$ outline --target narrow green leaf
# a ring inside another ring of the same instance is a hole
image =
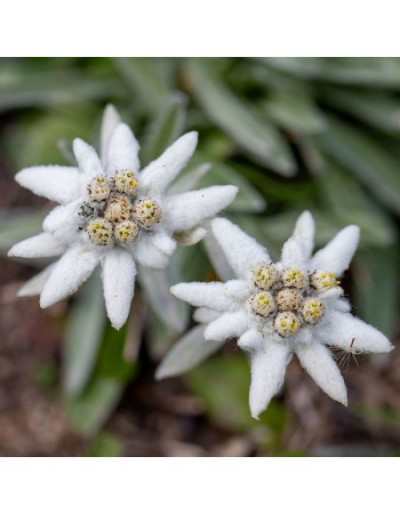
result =
[[[164,72],[162,62],[154,58],[119,58],[114,59],[115,67],[127,84],[139,98],[141,102],[148,112],[157,115],[164,106],[171,93],[170,85],[166,82]]]
[[[267,64],[279,70],[300,78],[307,79],[323,80],[335,83],[349,85],[355,85],[388,88],[397,88],[400,84],[400,58],[265,58]]]
[[[64,347],[63,374],[63,381],[64,389],[67,395],[75,396],[80,394],[89,381],[92,372],[95,365],[97,355],[102,338],[105,324],[105,314],[101,280],[96,272],[91,278],[83,287],[80,293],[79,298],[72,309],[67,323]]]
[[[384,204],[395,212],[400,214],[400,178],[398,162],[388,153],[372,138],[346,124],[332,117],[329,120],[329,131],[315,136],[324,151],[345,168],[355,175],[357,179],[366,185],[376,197],[380,199]]]
[[[354,286],[355,288],[355,299],[359,314],[366,321],[381,330],[390,338],[394,335],[398,325],[399,297],[399,271],[398,264],[399,246],[394,246],[390,248],[371,248],[357,252],[354,266],[355,274]]]
[[[271,120],[289,131],[302,134],[309,134],[318,133],[326,129],[326,124],[324,116],[313,102],[312,98],[306,94],[300,91],[296,91],[284,92],[280,91],[271,94],[269,98],[264,102],[263,107],[266,114]]]
[[[186,119],[186,97],[181,94],[177,94],[167,100],[165,105],[158,115],[150,125],[144,138],[141,154],[143,165],[145,165],[156,158],[172,143],[180,136],[184,128]]]
[[[195,96],[212,120],[234,139],[236,143],[256,161],[264,166],[270,167],[276,172],[285,176],[293,176],[296,171],[295,161],[286,142],[279,132],[268,120],[264,119],[248,105],[226,88],[215,72],[212,61],[204,59],[190,59],[188,69]]]
[[[97,436],[87,451],[85,456],[92,457],[118,457],[122,456],[123,450],[123,446],[121,441],[115,435],[105,432],[104,432],[97,435]]]
[[[391,220],[379,206],[366,194],[355,180],[344,170],[330,162],[326,162],[324,172],[316,178],[319,183],[323,194],[339,223],[348,224],[355,224],[361,227],[361,239],[375,245],[391,245],[396,239],[396,231]]]

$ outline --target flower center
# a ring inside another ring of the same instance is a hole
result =
[[[101,246],[116,244],[123,244],[131,242],[139,235],[140,229],[151,230],[155,224],[159,223],[161,219],[161,209],[157,202],[151,198],[137,199],[136,197],[139,185],[139,180],[133,170],[119,170],[112,179],[102,176],[97,176],[88,184],[88,200],[82,203],[79,210],[79,214],[82,220],[81,229],[85,229],[91,241],[95,244]]]
[[[325,303],[317,296],[322,292],[338,286],[338,281],[334,273],[319,271],[308,273],[300,269],[292,267],[279,271],[275,265],[269,265],[259,266],[253,270],[253,280],[256,291],[248,300],[249,309],[264,322],[271,321],[274,331],[282,337],[294,336],[303,326],[314,325],[320,321],[324,315],[326,310]]]

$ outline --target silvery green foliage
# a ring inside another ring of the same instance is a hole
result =
[[[46,308],[74,293],[89,277],[99,264],[102,269],[102,278],[107,314],[114,327],[118,329],[124,324],[129,314],[135,286],[135,278],[139,265],[144,268],[162,269],[166,267],[180,237],[190,238],[191,231],[198,235],[191,240],[196,241],[205,234],[199,227],[203,222],[212,218],[231,203],[238,190],[233,186],[215,186],[203,189],[171,194],[168,189],[191,158],[197,145],[197,133],[191,132],[184,135],[172,144],[163,154],[140,171],[139,144],[129,127],[123,123],[115,109],[110,106],[105,111],[102,125],[100,158],[93,148],[80,139],[74,139],[73,150],[78,166],[36,166],[24,169],[16,174],[16,181],[36,194],[61,204],[51,211],[44,221],[42,233],[18,243],[11,248],[9,256],[27,258],[58,257],[57,261],[24,285],[19,294],[23,296],[40,294],[40,306]],[[126,194],[122,203],[117,200],[116,209],[108,211],[112,196],[121,197],[125,191],[118,184],[118,177],[128,170],[135,179],[135,190]],[[113,225],[106,221],[107,211],[112,216],[123,213],[127,203],[129,216],[135,211],[143,217],[120,218],[128,223],[128,231],[120,232],[117,239],[118,220]],[[151,226],[146,226],[146,218],[137,209],[137,205],[149,199],[155,204],[158,210]],[[101,196],[104,183],[110,193],[104,200]],[[100,231],[95,225],[100,218]],[[100,187],[98,196],[95,187]]]
[[[343,298],[343,291],[336,281],[328,287],[311,286],[309,281],[301,290],[303,306],[310,294],[324,307],[316,319],[306,323],[306,315],[297,314],[298,324],[292,332],[284,336],[278,331],[276,322],[279,305],[265,317],[254,311],[254,297],[260,289],[255,280],[255,271],[261,267],[272,267],[280,276],[271,290],[272,301],[276,301],[287,270],[298,270],[302,276],[318,278],[318,272],[324,272],[330,277],[340,277],[348,267],[359,242],[359,229],[355,226],[349,226],[340,231],[325,247],[313,255],[314,241],[314,220],[308,211],[299,217],[292,237],[284,244],[280,261],[272,265],[267,250],[227,219],[218,218],[211,222],[212,233],[237,278],[226,282],[200,283],[183,283],[173,286],[171,290],[174,295],[196,307],[195,320],[204,325],[204,340],[202,344],[236,338],[240,347],[249,354],[252,378],[249,398],[251,413],[256,418],[266,409],[272,397],[277,394],[283,384],[286,368],[295,354],[303,367],[320,387],[333,399],[347,406],[347,392],[342,376],[328,347],[333,346],[347,352],[389,352],[393,346],[381,332],[350,314],[350,303]],[[158,377],[170,375],[179,369],[179,352],[173,349],[159,369]],[[184,348],[186,364],[188,351],[187,343]]]

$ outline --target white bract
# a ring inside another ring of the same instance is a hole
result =
[[[80,139],[74,139],[73,150],[78,166],[38,166],[25,169],[16,174],[16,181],[33,192],[61,204],[53,209],[44,220],[42,233],[14,245],[8,256],[30,258],[63,256],[26,284],[18,294],[22,296],[40,294],[40,305],[45,308],[65,298],[76,291],[100,264],[102,268],[102,276],[107,313],[114,327],[120,328],[128,317],[133,296],[137,263],[144,267],[160,269],[167,266],[169,258],[174,252],[180,237],[197,242],[206,232],[198,227],[230,204],[236,195],[238,189],[233,186],[217,186],[175,194],[169,193],[168,188],[191,158],[197,143],[197,135],[194,131],[183,135],[158,158],[140,171],[139,145],[129,127],[121,121],[116,111],[110,106],[106,110],[103,118],[101,144],[101,159],[92,147]]]
[[[335,238],[313,256],[314,238],[314,220],[308,211],[299,217],[293,234],[283,247],[280,261],[273,264],[266,249],[228,220],[221,218],[215,219],[211,224],[213,234],[238,279],[220,283],[184,283],[173,286],[171,290],[174,295],[198,308],[194,315],[196,322],[207,324],[204,334],[205,339],[211,341],[222,341],[232,338],[238,338],[238,345],[250,355],[251,370],[250,407],[252,414],[256,419],[283,385],[286,367],[295,353],[301,364],[319,386],[332,398],[347,405],[347,392],[342,376],[328,347],[332,346],[354,354],[361,352],[389,352],[392,347],[387,338],[376,329],[350,314],[350,304],[343,296],[343,290],[338,279],[348,267],[359,242],[359,229],[355,226],[349,226],[340,231]],[[162,365],[158,376],[168,375],[169,371]],[[170,362],[169,356],[168,368],[175,369],[180,367]]]

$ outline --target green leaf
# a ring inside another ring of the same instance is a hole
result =
[[[6,253],[12,245],[24,239],[39,233],[41,230],[42,223],[45,215],[42,211],[33,209],[11,209],[0,211],[0,253]]]
[[[366,321],[384,332],[389,338],[394,336],[398,323],[399,299],[399,275],[398,264],[399,246],[393,246],[389,248],[371,248],[357,252],[354,264],[355,276],[354,284],[355,290],[355,299],[359,314]]]
[[[370,137],[331,116],[329,123],[329,131],[315,136],[325,152],[350,172],[359,180],[368,187],[375,196],[396,213],[400,213],[400,178],[398,162]]]
[[[195,96],[212,121],[213,121],[234,139],[236,143],[256,161],[264,166],[270,167],[276,172],[285,176],[293,176],[296,171],[296,164],[289,148],[285,140],[274,126],[261,116],[242,100],[231,92],[218,77],[213,66],[212,61],[204,59],[190,59],[188,69]]]
[[[171,144],[180,136],[184,128],[186,119],[186,97],[181,94],[172,97],[167,100],[164,107],[160,111],[158,115],[150,125],[144,138],[141,155],[144,166],[159,156]]]
[[[118,58],[114,60],[116,69],[135,95],[139,97],[140,101],[149,113],[156,115],[162,110],[171,94],[171,84],[169,84],[165,74],[162,61],[152,58]]]
[[[310,96],[300,91],[296,91],[284,92],[280,91],[271,94],[269,98],[264,102],[262,106],[267,116],[275,123],[290,131],[301,134],[309,134],[318,133],[326,129],[326,123],[323,115],[314,103]]]
[[[337,109],[351,114],[372,127],[392,135],[398,135],[400,132],[400,102],[398,98],[387,94],[378,92],[348,91],[337,88],[327,87],[319,91],[324,100],[330,105]]]
[[[93,435],[97,433],[107,420],[115,408],[124,390],[126,383],[133,378],[138,369],[135,362],[126,360],[124,353],[127,335],[127,324],[119,331],[114,330],[109,323],[106,328],[95,370],[88,386],[80,396],[73,398],[67,399],[67,412],[75,429],[86,435]]]
[[[356,181],[344,170],[330,162],[326,162],[324,172],[319,175],[317,179],[320,185],[322,192],[337,220],[344,225],[353,224],[360,226],[362,240],[375,245],[391,245],[396,239],[396,232],[391,220],[385,213],[362,189]]]
[[[97,435],[97,436],[88,449],[85,456],[92,457],[118,457],[122,456],[123,452],[123,446],[121,441],[115,435],[105,432],[104,432]]]
[[[105,323],[105,314],[102,288],[100,278],[96,272],[91,278],[83,287],[80,293],[79,298],[74,305],[70,313],[66,329],[64,348],[63,371],[63,383],[66,394],[73,396],[79,395],[87,384],[93,370],[103,334]]]
[[[300,78],[307,79],[324,80],[330,82],[347,85],[355,85],[388,88],[397,88],[400,84],[400,58],[265,58],[267,64],[279,70]]]

